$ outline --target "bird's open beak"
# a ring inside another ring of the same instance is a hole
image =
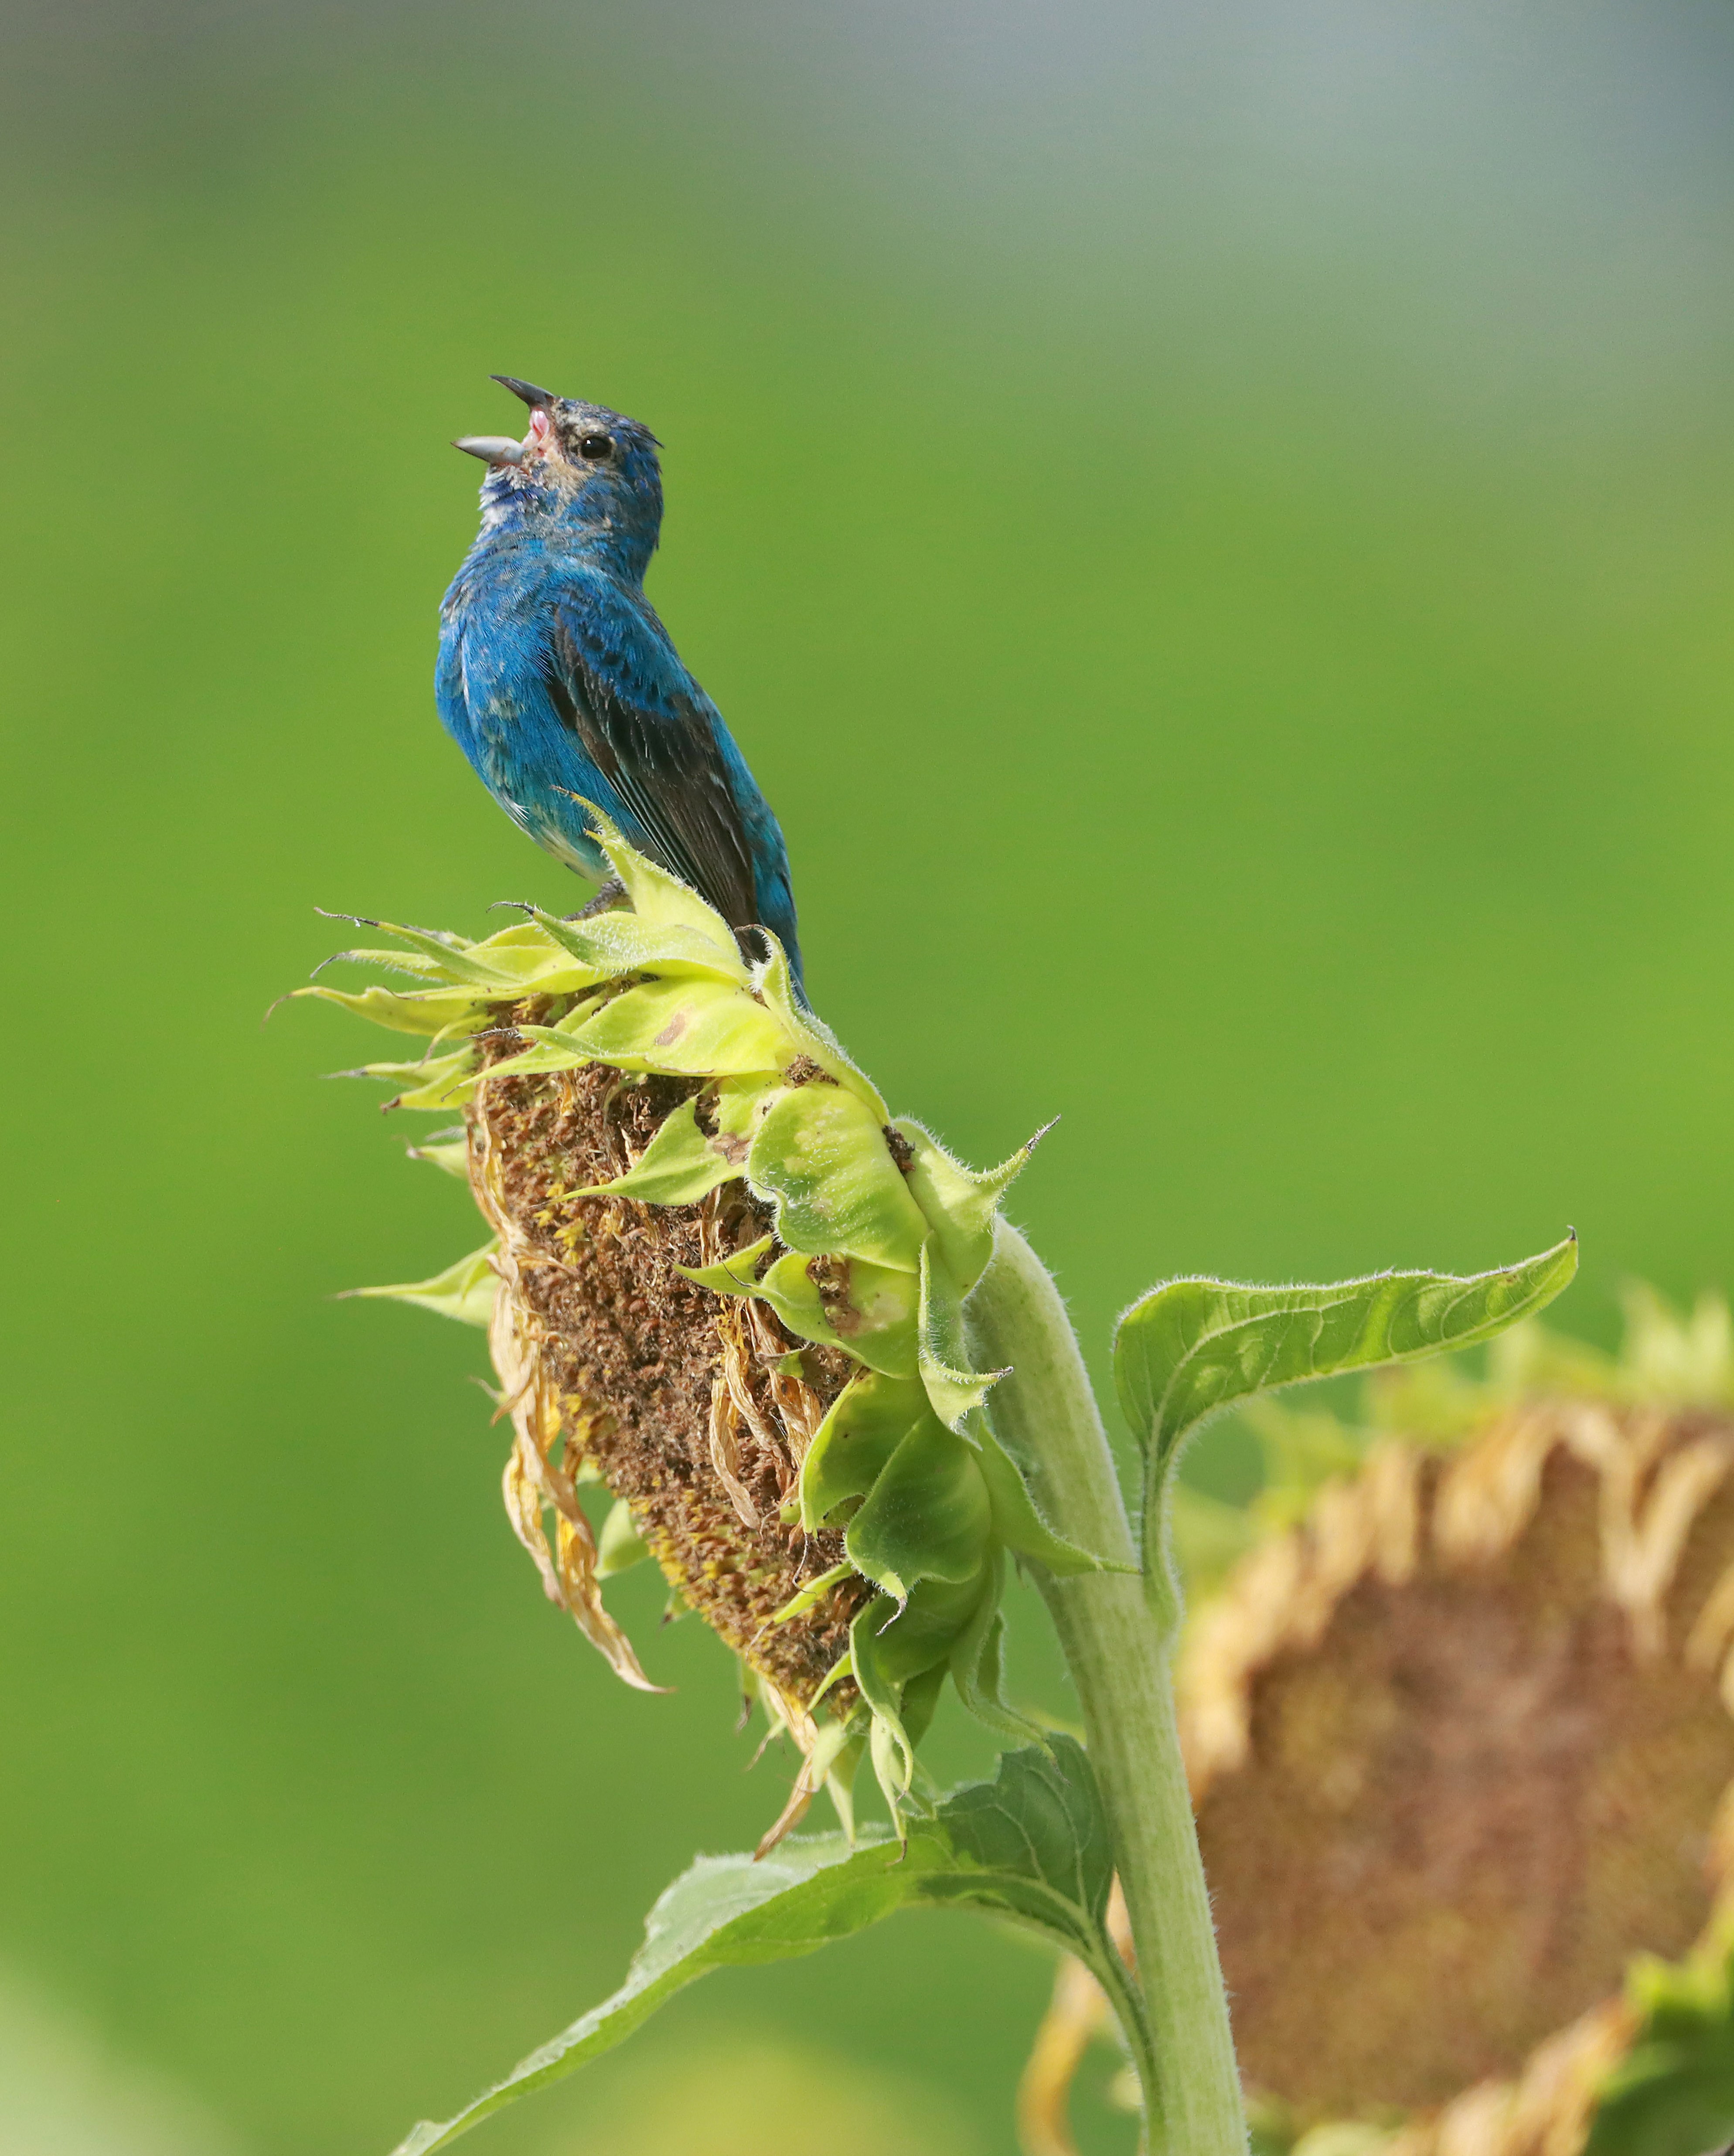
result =
[[[522,467],[533,448],[539,448],[549,431],[548,409],[557,401],[554,393],[515,377],[495,374],[491,378],[518,397],[531,409],[531,441],[521,442],[505,437],[464,437],[454,442],[454,446],[495,466],[505,465]]]
[[[518,397],[532,409],[546,409],[557,401],[553,393],[517,378],[495,374],[491,378]]]
[[[487,462],[490,466],[507,465],[521,466],[526,457],[526,447],[521,441],[505,437],[465,437],[455,440],[452,446]]]

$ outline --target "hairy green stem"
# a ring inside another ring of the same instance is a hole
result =
[[[1155,2087],[1145,2087],[1148,2145],[1153,2156],[1245,2156],[1246,2130],[1222,1974],[1177,1729],[1171,1671],[1174,1638],[1136,1573],[1101,1573],[1061,1580],[1032,1565],[1058,1631],[1082,1706],[1088,1749],[1101,1790],[1132,1933],[1154,2060]],[[1027,1471],[1043,1511],[1058,1533],[1082,1546],[1131,1563],[1136,1551],[1109,1445],[1075,1335],[1054,1283],[1023,1237],[1002,1220],[991,1265],[972,1298],[968,1313],[987,1367],[1011,1368],[991,1395],[995,1430]]]

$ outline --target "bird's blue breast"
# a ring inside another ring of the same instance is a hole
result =
[[[563,724],[546,686],[548,602],[551,571],[541,550],[523,542],[478,547],[463,566],[444,602],[436,694],[441,719],[485,783],[521,829],[567,865],[594,878],[607,875],[606,863],[571,794],[592,801],[618,817],[612,788]]]
[[[780,829],[721,716],[685,668],[641,590],[575,547],[551,547],[538,532],[508,521],[484,530],[445,597],[436,690],[441,719],[490,792],[526,832],[565,864],[597,880],[608,875],[606,860],[587,830],[584,801],[603,808],[634,844],[697,887],[738,928],[757,919],[779,936],[799,982],[801,966],[787,856]]]

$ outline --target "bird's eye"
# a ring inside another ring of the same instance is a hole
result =
[[[582,454],[587,459],[599,459],[606,457],[613,448],[612,438],[604,434],[589,434],[582,437],[578,445]]]

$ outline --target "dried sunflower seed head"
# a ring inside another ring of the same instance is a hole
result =
[[[1247,1418],[1265,1443],[1268,1481],[1227,1584],[1198,1610],[1179,1662],[1182,1738],[1259,2145],[1307,2156],[1680,2156],[1726,2138],[1734,2118],[1734,1418],[1726,1303],[1706,1296],[1689,1317],[1634,1290],[1624,1352],[1616,1361],[1533,1327],[1480,1378],[1452,1363],[1370,1388],[1370,1428],[1260,1403]],[[1063,1980],[1023,2084],[1024,2146],[1068,2156],[1065,2093],[1103,2005],[1075,1972]]]
[[[633,910],[569,922],[539,911],[482,942],[376,922],[406,948],[342,954],[409,975],[415,986],[347,992],[320,983],[300,991],[428,1041],[423,1060],[364,1066],[401,1088],[388,1105],[464,1115],[464,1147],[425,1149],[444,1167],[464,1166],[492,1240],[434,1280],[372,1291],[486,1324],[514,1440],[505,1476],[507,1512],[546,1585],[627,1682],[649,1686],[634,1650],[604,1606],[600,1584],[645,1553],[736,1655],[773,1722],[794,1736],[803,1766],[767,1847],[828,1783],[847,1821],[854,1767],[869,1754],[895,1817],[910,1796],[918,1745],[948,1674],[965,1705],[1001,1734],[1041,1738],[1002,1697],[1000,1599],[1008,1551],[1065,1572],[1099,1567],[1047,1528],[983,1409],[996,1375],[970,1366],[962,1308],[989,1260],[997,1204],[1029,1149],[985,1173],[964,1168],[920,1124],[900,1119],[795,992],[774,937],[751,963],[720,915],[597,820]],[[598,1479],[616,1501],[598,1542],[577,1491]]]

